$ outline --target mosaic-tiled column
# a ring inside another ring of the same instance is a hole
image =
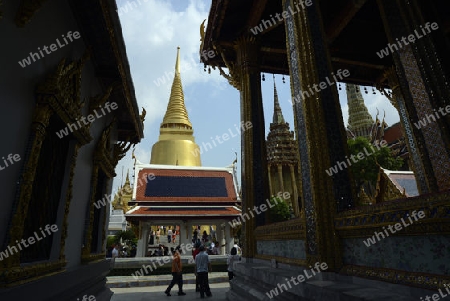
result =
[[[424,193],[428,191],[429,186],[427,182],[425,167],[422,163],[418,149],[416,140],[414,136],[413,125],[410,118],[402,93],[400,89],[397,74],[394,67],[385,71],[385,76],[392,90],[392,96],[387,96],[390,98],[391,102],[396,108],[398,110],[405,138],[407,143],[408,151],[412,163],[411,165],[415,175],[418,188],[420,193]]]
[[[402,1],[378,0],[381,15],[388,40],[391,48],[395,50],[392,54],[400,88],[404,99],[405,109],[411,123],[418,126],[411,127],[414,138],[417,143],[417,156],[413,155],[412,160],[417,179],[422,182],[418,185],[421,193],[435,192],[450,189],[450,147],[448,123],[441,112],[443,106],[450,105],[450,80],[440,57],[449,54],[437,51],[435,39],[445,39],[439,30],[424,29],[427,23],[436,23],[437,28],[445,26],[436,20],[429,20],[421,13],[427,9],[424,3],[414,0]],[[406,37],[409,44],[398,42]],[[413,44],[409,39],[412,34],[415,40]]]
[[[271,165],[269,162],[268,167],[268,177],[269,191],[269,195],[271,196],[273,195],[273,191],[271,177],[272,177],[271,172]]]
[[[245,123],[251,122],[252,126],[243,132],[241,136],[242,184],[243,213],[247,213],[251,215],[248,209],[253,210],[254,206],[258,206],[264,203],[269,196],[269,192],[267,170],[267,158],[265,140],[265,127],[262,100],[261,85],[261,79],[258,56],[259,50],[259,46],[255,37],[241,37],[236,42],[237,64],[240,74],[241,121]],[[254,217],[244,223],[244,257],[249,258],[253,257],[256,253],[256,244],[253,232],[256,227],[265,223],[264,214],[255,215]]]
[[[337,211],[345,210],[353,206],[354,195],[348,169],[342,169],[330,176],[325,172],[338,161],[344,161],[347,154],[347,140],[336,85],[332,72],[330,57],[327,47],[317,0],[309,2],[310,6],[304,5],[298,5],[292,0],[283,0],[283,10],[289,12],[296,6],[296,13],[285,18],[288,57],[291,80],[291,88],[294,100],[293,105],[300,157],[300,177],[302,185],[301,194],[304,204],[304,209],[306,221],[306,244],[307,262],[313,264],[318,261],[326,262],[331,269],[339,269],[342,265],[342,261],[339,243],[334,231],[333,220]],[[328,83],[317,91],[314,87],[323,82]],[[301,93],[305,91],[310,91],[309,96]]]
[[[294,170],[294,166],[293,164],[289,164],[290,175],[291,179],[292,190],[291,201],[293,208],[295,216],[299,216],[300,208],[299,210],[298,195],[296,180],[297,182]]]

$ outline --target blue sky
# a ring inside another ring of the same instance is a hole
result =
[[[137,99],[140,110],[144,107],[147,111],[144,132],[145,138],[136,146],[135,155],[142,163],[149,163],[152,145],[158,140],[159,130],[169,99],[176,57],[177,46],[181,46],[181,74],[187,110],[194,129],[194,135],[198,145],[211,141],[211,137],[220,136],[231,129],[236,134],[235,125],[240,123],[239,92],[233,87],[215,69],[209,74],[203,70],[203,65],[199,64],[200,24],[207,18],[211,4],[210,0],[142,0],[128,1],[116,0],[120,18]],[[238,153],[238,161],[240,165],[240,136],[232,138],[201,154],[202,166],[221,167],[230,165],[235,157],[234,151]],[[375,117],[377,107],[381,112],[386,111],[386,122],[391,125],[399,120],[398,114],[386,98],[378,93],[374,95],[370,92],[363,95],[370,114]],[[276,74],[275,78],[281,107],[285,118],[293,130],[293,114],[291,104],[289,77],[282,84],[282,76]],[[273,114],[273,82],[271,74],[265,74],[266,80],[262,82],[262,90],[267,134]],[[117,176],[114,181],[113,191],[122,183],[122,169],[126,175],[127,170],[133,171],[133,163],[130,150],[126,157],[121,160],[116,169]],[[348,113],[345,86],[339,93],[345,126],[347,125]],[[161,85],[161,79],[165,79],[166,83]]]

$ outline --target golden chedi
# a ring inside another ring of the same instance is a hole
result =
[[[160,134],[158,142],[153,145],[150,164],[174,165],[185,166],[201,166],[201,161],[199,147],[195,142],[192,125],[189,119],[185,105],[180,73],[180,56],[179,52],[180,48],[178,46],[175,69],[175,73],[169,101],[165,115],[160,127]]]

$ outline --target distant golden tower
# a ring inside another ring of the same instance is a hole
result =
[[[189,119],[185,105],[180,72],[180,47],[178,47],[175,69],[175,73],[168,105],[163,121],[160,126],[160,134],[158,142],[153,145],[152,150],[150,163],[153,164],[189,166],[201,166],[200,150],[198,145],[195,142],[192,125]]]
[[[127,172],[126,180],[124,185],[118,191],[115,195],[112,204],[114,210],[123,210],[124,214],[125,213],[130,209],[127,202],[131,201],[132,197],[133,190],[132,189],[129,178],[129,172]]]

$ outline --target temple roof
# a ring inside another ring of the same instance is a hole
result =
[[[144,137],[142,120],[139,117],[139,111],[132,79],[120,22],[115,1],[70,0],[70,6],[73,10],[76,21],[82,33],[83,39],[86,45],[89,45],[90,55],[95,71],[96,77],[101,87],[113,87],[113,90],[108,99],[111,102],[116,102],[121,112],[115,115],[117,120],[118,141],[129,141],[137,144]]]
[[[393,171],[385,169],[383,169],[383,171],[391,181],[399,190],[401,193],[406,192],[405,193],[407,197],[411,197],[418,196],[419,194],[415,177],[413,172],[411,171]]]
[[[174,206],[170,207],[164,206],[137,206],[126,214],[126,218],[137,218],[141,217],[145,218],[150,217],[166,218],[171,219],[179,217],[184,218],[189,217],[190,221],[194,218],[204,219],[205,218],[220,218],[229,217],[233,218],[241,214],[241,210],[234,206],[213,206],[209,207],[201,206]]]
[[[150,203],[155,205],[160,204],[177,206],[181,203],[213,205],[234,205],[237,201],[237,197],[236,186],[233,180],[232,168],[226,168],[190,167],[183,166],[150,165],[140,168],[137,173],[134,197],[130,203],[137,204],[141,206]],[[148,180],[148,174],[152,174],[152,179]]]
[[[344,82],[372,86],[384,77],[384,71],[393,65],[393,55],[381,59],[376,53],[388,46],[384,25],[378,9],[377,1],[333,0],[322,0],[318,6],[322,17],[325,40],[324,44],[330,51],[332,70],[345,69],[350,70],[350,76],[343,79]],[[283,12],[282,1],[254,0],[212,0],[211,8],[209,13],[205,35],[201,50],[208,50],[215,49],[220,55],[208,59],[200,58],[206,65],[228,67],[226,62],[234,62],[237,56],[234,42],[247,32],[251,37],[256,26],[263,30],[256,33],[260,47],[260,68],[263,73],[289,74],[286,46],[286,31],[283,21],[264,28],[262,21],[270,22],[275,15]],[[450,1],[438,1],[440,9],[437,13],[445,26],[446,35],[450,32],[449,18],[450,14]],[[299,11],[292,7],[295,14]]]

